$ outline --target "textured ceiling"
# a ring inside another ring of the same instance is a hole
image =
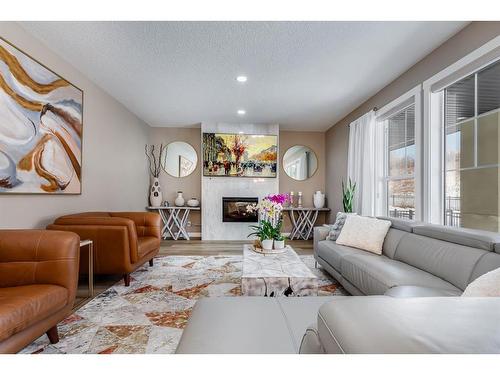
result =
[[[151,126],[187,126],[204,121],[239,123],[279,123],[282,128],[293,130],[325,130],[402,73],[467,24],[463,22],[24,22],[20,24]],[[241,85],[234,80],[238,74],[248,75],[248,83]],[[246,109],[246,116],[240,117],[235,113],[240,108]]]

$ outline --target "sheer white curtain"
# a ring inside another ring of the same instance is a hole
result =
[[[383,138],[383,130],[381,127],[377,128],[377,123],[374,110],[372,110],[350,124],[348,154],[348,166],[347,177],[357,184],[353,205],[353,211],[361,215],[372,216],[380,214],[380,205],[379,192],[380,178],[383,172],[383,149],[384,145]]]

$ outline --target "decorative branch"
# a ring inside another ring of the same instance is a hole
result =
[[[164,145],[160,143],[160,148],[159,153],[160,154],[156,155],[155,150],[155,145],[149,145],[149,149],[147,144],[145,147],[145,152],[148,159],[148,164],[150,173],[152,177],[157,178],[159,177],[161,169],[160,167],[161,165],[161,157],[164,149]]]

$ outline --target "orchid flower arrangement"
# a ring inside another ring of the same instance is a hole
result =
[[[282,222],[282,214],[283,208],[285,204],[289,199],[289,194],[277,194],[275,195],[270,195],[261,200],[258,204],[254,204],[246,206],[247,212],[254,212],[258,211],[259,217],[260,225],[266,227],[273,227],[273,236],[276,240],[276,237],[282,238],[281,232]]]

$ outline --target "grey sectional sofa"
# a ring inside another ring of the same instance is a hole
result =
[[[500,353],[500,298],[475,298],[459,297],[468,284],[481,275],[500,266],[500,235],[496,233],[459,229],[391,219],[392,224],[383,246],[383,254],[379,256],[357,249],[339,245],[326,239],[328,227],[314,228],[314,255],[319,265],[329,272],[354,296],[348,297],[312,297],[288,298],[244,297],[207,298],[197,301],[176,353]]]
[[[314,254],[316,261],[341,283],[352,295],[387,295],[395,297],[459,296],[470,282],[485,273],[500,267],[500,235],[496,233],[426,224],[397,219],[381,218],[393,222],[383,244],[383,252],[381,256],[347,246],[337,245],[334,241],[326,240],[329,227],[316,227],[314,234]]]

